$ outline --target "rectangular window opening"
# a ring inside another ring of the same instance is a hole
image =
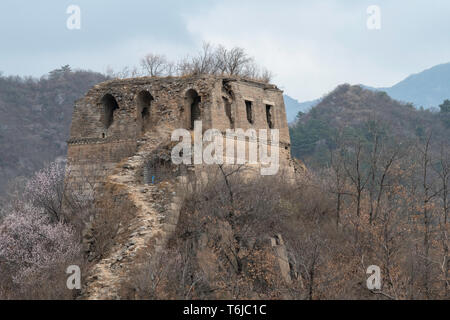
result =
[[[252,107],[252,101],[245,100],[246,109],[247,119],[249,123],[253,124],[254,122],[253,112]]]
[[[274,128],[273,109],[273,106],[271,105],[266,105],[266,117],[269,128],[272,129]]]

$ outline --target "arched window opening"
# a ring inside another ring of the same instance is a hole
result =
[[[186,104],[187,104],[190,115],[190,129],[193,130],[194,128],[194,122],[198,120],[201,120],[201,111],[200,106],[201,98],[195,90],[191,89],[187,91],[186,96]]]
[[[137,108],[138,116],[137,114],[138,121],[138,125],[140,129],[141,134],[143,134],[148,131],[151,127],[151,106],[152,102],[154,99],[152,95],[147,91],[142,91],[138,94],[137,99]]]
[[[272,129],[274,128],[273,113],[273,106],[271,105],[266,105],[266,117],[269,128]]]
[[[103,122],[106,129],[107,129],[111,126],[114,121],[114,115],[115,111],[119,109],[118,103],[117,102],[115,98],[110,94],[106,94],[101,100],[101,104],[103,105]]]

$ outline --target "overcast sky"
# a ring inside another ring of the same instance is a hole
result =
[[[409,75],[450,60],[450,1],[446,0],[387,0],[383,1],[347,0],[302,1],[226,0],[221,1],[179,0],[150,1],[134,0],[39,0],[0,0],[0,71],[8,75],[25,75],[40,76],[67,63],[74,68],[88,69],[104,72],[108,66],[118,70],[128,65],[137,65],[141,56],[148,52],[163,53],[173,60],[198,51],[203,41],[242,47],[260,63],[275,73],[274,82],[288,94],[301,101],[317,98],[328,92],[340,83],[363,84],[377,87],[390,86]],[[81,7],[81,30],[70,30],[66,27],[67,7],[72,4]],[[366,11],[369,5],[378,5],[381,10],[381,30],[369,30],[366,23],[369,16]]]

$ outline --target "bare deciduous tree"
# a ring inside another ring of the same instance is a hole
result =
[[[269,83],[273,76],[271,72],[264,68],[260,68],[255,62],[254,58],[250,57],[243,48],[235,47],[228,49],[222,45],[215,46],[208,42],[204,42],[201,51],[192,56],[187,56],[181,59],[176,63],[168,60],[165,55],[150,53],[144,56],[140,62],[142,74],[154,77],[169,76],[212,75],[221,75],[238,76]],[[142,75],[138,72],[136,67],[132,68],[126,67],[120,72],[114,73],[109,67],[107,71],[109,77],[124,78]]]
[[[149,53],[142,58],[140,62],[144,74],[148,75],[152,77],[156,77],[164,75],[168,71],[169,65],[169,64],[165,56],[152,53]],[[172,68],[170,71],[172,72]]]

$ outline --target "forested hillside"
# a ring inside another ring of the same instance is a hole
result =
[[[53,71],[41,79],[0,76],[0,195],[10,180],[20,176],[28,176],[43,167],[45,163],[53,161],[59,157],[66,157],[66,142],[68,138],[73,107],[75,100],[82,97],[85,92],[96,83],[106,80],[104,75],[88,71],[72,71],[66,66]]]
[[[423,140],[430,134],[435,145],[448,141],[450,131],[445,122],[450,112],[444,107],[439,113],[428,110],[418,110],[411,105],[399,102],[391,98],[384,92],[376,92],[356,86],[351,86],[346,84],[338,87],[332,92],[323,98],[321,102],[308,113],[300,116],[297,123],[290,130],[293,156],[301,159],[310,167],[323,167],[329,160],[330,151],[334,150],[342,140],[351,137],[367,142],[375,128],[383,135],[399,143],[412,145]]]

